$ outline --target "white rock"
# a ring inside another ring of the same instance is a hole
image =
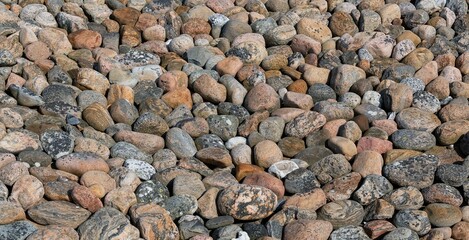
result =
[[[381,106],[381,97],[380,93],[379,93],[375,91],[368,91],[363,95],[361,103],[364,104],[368,103],[379,107]]]
[[[150,180],[153,175],[157,173],[154,167],[148,163],[140,160],[132,159],[128,159],[124,162],[123,166],[135,172],[140,179],[145,180]]]
[[[231,150],[235,147],[239,145],[245,145],[247,141],[246,138],[238,136],[239,137],[234,137],[230,139],[225,143],[225,147],[229,150]]]
[[[290,160],[283,160],[273,164],[269,167],[268,172],[273,174],[277,176],[277,177],[281,179],[293,171],[297,169],[299,169],[298,165],[294,162]]]

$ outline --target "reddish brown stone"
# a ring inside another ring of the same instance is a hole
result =
[[[276,194],[278,199],[280,199],[284,196],[285,190],[283,183],[281,180],[268,173],[264,172],[255,172],[253,173],[248,175],[244,178],[243,183],[243,184],[260,186],[267,188],[271,190]]]
[[[72,191],[71,192],[71,196],[74,202],[93,213],[97,211],[104,206],[103,205],[102,203],[88,188],[84,186],[79,185],[75,187],[74,187]]]
[[[79,49],[83,48],[92,50],[93,49],[98,47],[101,46],[102,40],[101,34],[97,32],[90,30],[83,29],[74,32],[68,35],[69,40],[72,45],[74,49]]]
[[[385,220],[375,220],[368,222],[364,225],[364,229],[367,234],[373,239],[375,239],[389,232],[393,231],[396,227],[391,223]]]

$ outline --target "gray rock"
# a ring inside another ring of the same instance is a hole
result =
[[[186,215],[181,217],[178,221],[178,226],[181,240],[182,239],[190,239],[190,238],[201,234],[206,235],[210,234],[208,230],[204,225],[203,219],[201,217],[192,215]]]
[[[329,182],[336,178],[348,173],[351,171],[351,167],[350,163],[346,160],[345,156],[340,154],[333,154],[328,156],[327,156],[316,162],[311,165],[308,169],[314,173],[321,184],[324,184]]]
[[[107,106],[107,101],[106,97],[102,94],[98,92],[90,90],[84,90],[78,95],[77,99],[78,105],[81,109],[85,109],[90,105],[95,102],[97,102],[104,106]]]
[[[228,102],[223,102],[219,104],[217,108],[219,116],[220,115],[233,115],[237,117],[240,124],[242,122],[250,116],[249,111],[244,107],[240,105],[236,105],[232,103]]]
[[[162,204],[165,209],[169,212],[171,217],[173,220],[185,215],[192,215],[198,208],[198,204],[197,200],[194,196],[188,195],[175,195],[165,200],[163,204]]]
[[[232,224],[232,225],[225,226],[217,229],[213,231],[211,235],[215,239],[225,240],[229,240],[236,239],[237,235],[238,237],[238,232],[242,231],[241,227],[237,226],[239,225]]]
[[[0,201],[7,201],[9,193],[9,191],[6,185],[1,181],[0,182]]]
[[[183,130],[179,128],[171,128],[166,134],[166,138],[165,145],[171,150],[175,153],[178,158],[192,157],[196,154],[197,150],[196,146],[193,140],[189,134]]]
[[[210,147],[214,147],[225,148],[223,140],[218,136],[214,134],[205,134],[201,136],[197,138],[196,137],[195,143],[197,147],[198,150]]]
[[[165,201],[170,195],[168,188],[160,182],[156,180],[150,180],[148,181],[142,182],[137,188],[135,192],[135,194],[139,203],[152,203],[159,204]]]
[[[23,240],[25,239],[34,232],[38,230],[37,229],[31,222],[27,221],[16,221],[18,222],[9,223],[11,224],[0,225],[0,239],[9,240]]]
[[[35,93],[28,89],[24,87],[20,87],[14,84],[11,84],[8,89],[12,95],[17,101],[19,105],[30,107],[40,106],[44,104],[44,101],[42,97],[35,94]]]
[[[137,118],[133,125],[133,130],[137,132],[159,135],[157,136],[161,136],[169,130],[169,127],[167,123],[163,118],[156,114],[152,112],[145,112]]]
[[[99,210],[95,213],[86,221],[78,227],[78,232],[82,240],[83,239],[114,239],[112,238],[121,239],[138,239],[140,234],[138,229],[132,225],[125,215],[115,208],[111,207],[104,207]]]
[[[437,156],[424,154],[403,160],[393,162],[384,166],[383,172],[383,176],[384,176],[393,183],[394,183],[400,186],[413,186],[420,189],[427,187],[433,184],[434,179],[434,175],[437,169],[438,163],[439,161]]]
[[[369,122],[371,122],[375,120],[380,120],[387,119],[387,115],[386,111],[385,111],[379,107],[368,103],[365,103],[358,106],[354,109],[354,111],[357,115],[361,115],[359,114],[366,116]]]
[[[413,11],[405,15],[404,16],[404,23],[405,23],[407,27],[412,28],[416,27],[419,25],[425,24],[429,19],[429,15],[425,10],[419,9],[414,11]]]
[[[379,14],[374,11],[370,9],[363,9],[361,12],[359,20],[358,25],[360,31],[373,31],[378,28],[381,22],[381,18]],[[365,58],[360,58],[363,59]]]
[[[439,109],[440,111],[441,105],[439,100],[437,97],[430,93],[425,91],[418,91],[413,94],[412,106],[413,106],[432,113],[436,113]]]
[[[353,197],[358,202],[363,205],[367,205],[376,200],[382,197],[393,190],[392,184],[384,177],[380,175],[371,174],[371,175],[366,176],[361,186],[354,192]]]
[[[88,4],[83,4],[83,10],[90,16],[93,21],[100,24],[101,23],[106,19],[108,19],[111,14],[112,14],[112,10],[105,4],[100,4],[86,3]]]
[[[358,226],[346,226],[338,229],[332,232],[330,236],[330,240],[340,240],[344,239],[355,240],[371,240],[365,232],[363,228]]]
[[[418,240],[419,238],[418,234],[414,231],[408,228],[404,227],[400,227],[396,229],[384,236],[383,240]]]
[[[20,18],[25,21],[33,21],[38,14],[42,12],[47,12],[47,8],[45,5],[39,4],[29,4],[25,6],[24,7],[20,13]]]
[[[42,134],[40,138],[42,146],[45,151],[49,155],[54,159],[57,159],[70,153],[72,153],[74,146],[74,139],[67,133],[63,131],[50,130],[52,131],[47,131]]]
[[[53,84],[48,86],[41,92],[42,97],[45,102],[50,102],[61,101],[71,105],[76,106],[77,105],[75,91],[71,87],[64,85],[57,84]]]
[[[235,137],[237,134],[237,130],[239,125],[239,121],[237,117],[232,115],[212,115],[207,118],[207,120],[209,127],[211,133],[216,135],[220,137],[222,140],[227,141],[231,138]]]
[[[31,167],[45,167],[49,166],[52,162],[52,157],[42,151],[21,151],[18,156],[18,160],[24,162],[28,163]]]
[[[458,187],[462,186],[469,176],[469,170],[466,166],[453,164],[444,164],[437,167],[436,175],[442,182],[454,187]]]
[[[134,159],[147,162],[148,163],[152,163],[153,161],[152,156],[148,154],[145,153],[132,144],[127,142],[119,142],[115,144],[114,144],[110,150],[111,157],[117,157],[125,159],[125,160],[130,159]]]
[[[363,220],[365,213],[363,208],[358,202],[351,200],[341,200],[339,201],[330,202],[323,206],[317,211],[318,215],[318,219],[328,221],[332,224],[335,230],[347,226],[356,226],[360,225]]]
[[[402,187],[397,189],[383,198],[384,199],[393,205],[396,210],[411,209],[419,209],[423,206],[424,202],[424,198],[421,192],[417,188],[410,186],[408,187]]]
[[[144,161],[133,159],[128,159],[124,162],[123,166],[135,172],[140,179],[145,180],[149,180],[156,172],[155,168],[151,165],[148,163]]]
[[[408,228],[416,232],[419,236],[423,236],[424,235],[430,231],[431,227],[430,221],[426,212],[424,211],[419,210],[415,210],[405,209],[407,210],[402,210],[396,213],[396,214],[394,218],[394,223],[396,227],[403,227]]]
[[[275,142],[278,142],[281,138],[282,137],[285,125],[285,120],[284,122],[283,118],[277,117],[273,116],[275,117],[270,117],[263,121],[259,124],[258,130],[261,135],[265,137],[265,139],[271,140]]]
[[[223,227],[230,225],[234,223],[234,218],[230,216],[220,216],[207,220],[207,223],[206,221],[205,226],[209,229],[215,229]]]
[[[273,29],[278,26],[277,25],[276,21],[272,18],[270,17],[268,18],[260,19],[251,24],[251,26],[254,32],[258,33],[263,35],[272,29]]]
[[[215,55],[212,51],[203,46],[196,46],[191,48],[186,52],[188,61],[190,63],[192,63],[202,67],[206,64],[209,59]]]
[[[336,99],[336,95],[333,89],[327,85],[325,84],[320,83],[316,83],[314,84],[308,88],[308,92],[307,93],[313,98],[313,102],[317,103],[318,102],[329,99]]]
[[[14,55],[9,51],[6,49],[0,49],[0,67],[5,67],[12,66],[17,63],[16,62]]]
[[[304,168],[299,168],[290,173],[285,177],[284,182],[285,190],[289,193],[293,194],[300,193],[305,193],[317,188],[321,187],[321,186],[319,182],[316,178],[313,172]]]
[[[421,80],[417,78],[411,77],[407,78],[405,78],[400,81],[400,83],[403,83],[411,87],[412,90],[414,94],[419,91],[423,91],[425,88],[425,83]]]
[[[401,129],[394,132],[391,136],[392,142],[397,148],[424,151],[428,150],[436,145],[436,139],[434,135],[428,132],[424,131],[420,131],[409,129]]]

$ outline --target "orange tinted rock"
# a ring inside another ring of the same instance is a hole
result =
[[[90,30],[83,29],[74,32],[68,35],[69,40],[72,45],[74,49],[79,49],[83,48],[92,50],[93,49],[98,47],[101,46],[102,40],[101,34],[97,32]]]

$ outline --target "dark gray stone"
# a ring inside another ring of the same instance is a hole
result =
[[[160,182],[156,180],[150,180],[148,181],[142,182],[137,188],[135,192],[135,194],[139,203],[152,203],[159,204],[165,201],[170,195],[168,188]]]

